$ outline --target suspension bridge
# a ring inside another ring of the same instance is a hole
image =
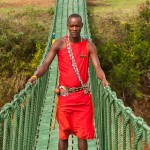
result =
[[[25,88],[19,94],[15,95],[11,102],[4,105],[0,112],[0,150],[57,150],[58,136],[58,126],[56,122],[55,131],[51,129],[55,112],[55,107],[56,97],[53,91],[57,84],[58,71],[57,68],[57,58],[55,58],[45,75],[38,79],[35,85],[27,84]],[[95,110],[95,140],[89,141],[88,140],[89,150],[146,150],[150,149],[150,127],[146,124],[142,118],[136,117],[132,111],[129,107],[125,107],[122,100],[118,99],[115,92],[111,91],[110,87],[103,88],[101,83],[96,77],[92,64],[91,64],[89,69],[90,77],[89,83],[92,93]],[[87,38],[91,41],[90,34],[87,12],[86,0],[56,0],[54,17],[53,20],[52,29],[48,39],[47,46],[43,55],[42,63],[47,54],[54,39],[57,39],[67,34],[67,30],[66,26],[67,18],[70,14],[75,13],[80,14],[83,20],[84,26],[81,33],[82,37]],[[69,138],[69,150],[78,150],[77,142],[77,138],[72,135]]]

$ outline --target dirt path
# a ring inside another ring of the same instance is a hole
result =
[[[55,0],[0,0],[0,8],[2,8],[2,7],[4,8],[7,7],[5,8],[10,7],[19,7],[25,5],[39,6],[43,6],[41,7],[46,6],[44,7],[50,6],[54,6],[55,2]]]
[[[26,5],[38,6],[42,6],[43,8],[43,6],[47,7],[50,6],[54,6],[55,4],[55,0],[0,0],[0,8],[5,8],[14,7],[18,7]],[[102,6],[105,4],[98,3],[97,4],[98,0],[87,0],[87,5],[90,6]]]

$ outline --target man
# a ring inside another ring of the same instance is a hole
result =
[[[67,150],[68,146],[68,138],[70,134],[75,134],[78,138],[78,146],[79,150],[87,150],[87,139],[94,139],[93,111],[94,113],[93,108],[91,94],[87,84],[88,80],[88,76],[89,58],[91,59],[96,72],[97,77],[102,81],[103,86],[108,86],[109,84],[106,79],[103,71],[101,68],[99,60],[97,55],[97,51],[95,45],[87,39],[83,39],[80,35],[81,30],[83,26],[82,19],[80,15],[76,14],[73,14],[68,17],[67,25],[69,32],[69,36],[66,36],[59,39],[52,45],[48,54],[41,66],[37,70],[34,76],[31,77],[28,82],[35,83],[36,79],[44,74],[53,60],[57,53],[58,59],[59,74],[58,99],[57,114],[57,118],[59,125],[59,137],[58,150]]]

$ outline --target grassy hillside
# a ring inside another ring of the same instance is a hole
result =
[[[138,14],[139,7],[143,2],[144,4],[145,0],[88,0],[88,5],[92,15],[94,15],[104,17],[112,15],[119,16],[123,16],[123,17],[127,15],[131,16],[134,15],[134,16]]]

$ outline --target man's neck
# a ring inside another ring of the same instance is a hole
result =
[[[75,43],[82,42],[82,37],[81,36],[77,37],[74,38],[69,36],[69,40],[71,43]]]

